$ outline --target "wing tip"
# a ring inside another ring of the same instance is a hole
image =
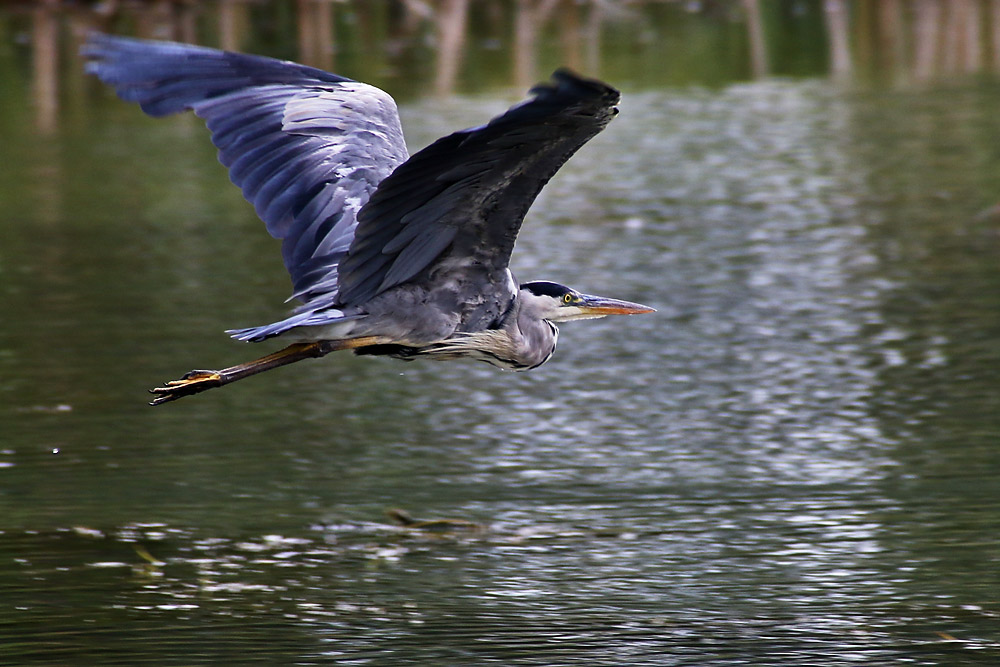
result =
[[[582,98],[596,98],[608,106],[613,106],[621,100],[621,94],[619,90],[598,79],[584,76],[567,67],[560,67],[553,72],[550,82],[540,83],[531,89],[530,94],[540,98],[547,95],[563,93]]]

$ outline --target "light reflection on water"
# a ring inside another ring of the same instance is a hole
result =
[[[946,664],[998,657],[996,622],[996,541],[985,536],[998,513],[988,493],[976,504],[962,487],[961,468],[924,476],[937,443],[906,436],[921,431],[921,411],[909,415],[907,399],[928,391],[921,382],[891,381],[902,368],[944,374],[938,389],[951,387],[956,337],[968,336],[984,322],[951,320],[932,336],[916,336],[892,305],[906,285],[908,266],[887,258],[883,228],[893,209],[872,205],[884,192],[856,115],[872,113],[862,101],[815,84],[777,81],[698,91],[628,93],[621,117],[551,184],[530,215],[514,260],[521,278],[544,278],[657,306],[657,316],[564,325],[556,359],[531,374],[507,374],[474,364],[402,364],[372,359],[329,359],[149,412],[139,405],[141,388],[176,367],[249,352],[211,334],[275,314],[280,275],[273,243],[243,236],[253,217],[246,210],[216,219],[239,195],[217,195],[199,179],[223,181],[196,155],[148,167],[182,183],[102,212],[101,225],[137,210],[152,232],[112,228],[148,254],[133,284],[120,284],[136,246],[84,245],[76,233],[51,239],[88,270],[39,280],[66,290],[49,311],[19,310],[28,331],[72,325],[85,345],[31,352],[0,357],[8,381],[30,386],[39,365],[56,387],[24,399],[4,393],[14,440],[1,455],[9,485],[0,497],[8,527],[1,534],[4,637],[18,637],[25,660],[122,657],[166,662],[246,659],[307,663],[335,658],[356,664],[384,661],[618,664]],[[403,109],[415,145],[500,110],[505,100],[458,100],[443,107],[425,102]],[[972,481],[987,490],[998,463],[973,436],[997,427],[986,415],[954,436],[980,472]],[[393,526],[382,512],[397,505],[426,518],[457,517],[481,524],[483,529],[425,530]],[[109,128],[97,140],[201,146],[206,138],[180,122],[149,138],[129,139],[125,128]],[[15,309],[32,280],[24,279],[4,297]],[[108,386],[85,387],[73,379],[103,371]],[[122,299],[149,310],[114,316]],[[53,224],[76,208],[70,192]],[[246,261],[227,266],[216,260],[222,251]],[[273,302],[238,297],[271,289]],[[120,286],[120,296],[97,295],[107,283]],[[180,199],[189,217],[171,227]]]
[[[905,617],[893,605],[900,595],[879,561],[871,514],[885,508],[862,510],[843,498],[819,497],[779,506],[771,499],[729,503],[703,498],[702,519],[692,499],[676,498],[692,514],[655,529],[595,530],[586,521],[609,519],[618,511],[641,514],[650,510],[640,504],[593,506],[567,505],[535,508],[530,518],[520,505],[510,508],[509,519],[478,531],[431,533],[371,524],[317,525],[297,536],[263,535],[234,539],[203,537],[163,525],[125,527],[110,544],[90,535],[61,535],[62,564],[95,553],[94,543],[116,549],[116,559],[85,562],[58,573],[33,567],[36,581],[102,581],[118,591],[111,612],[167,628],[195,651],[203,647],[218,655],[221,645],[250,646],[273,624],[297,627],[302,635],[292,654],[308,662],[310,656],[338,654],[347,658],[516,659],[550,664],[562,655],[598,664],[619,664],[624,657],[641,664],[739,664],[748,659],[768,665],[778,653],[795,655],[798,664],[822,664],[826,660],[869,661],[900,656],[898,643],[910,623],[946,623],[959,615],[990,617],[980,610],[914,605]],[[224,635],[214,642],[199,637],[198,623],[218,627]],[[127,552],[130,544],[156,557],[155,564]],[[537,524],[545,509],[558,515],[557,523]],[[283,655],[281,642],[264,654]],[[739,525],[745,516],[758,516],[753,525]],[[912,645],[941,643],[925,637]],[[754,580],[752,590],[738,582]]]

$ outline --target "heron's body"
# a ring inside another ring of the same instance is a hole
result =
[[[555,351],[559,330],[550,322],[532,315],[532,293],[518,289],[511,278],[509,285],[512,289],[501,298],[464,304],[458,312],[447,312],[438,308],[439,316],[433,319],[438,328],[423,327],[419,330],[402,331],[397,328],[394,343],[373,346],[356,350],[357,354],[382,354],[404,359],[411,359],[421,356],[443,360],[468,357],[484,361],[508,370],[527,370],[543,364]],[[423,298],[430,294],[398,288],[405,296],[401,299],[392,298],[384,300],[386,304],[401,301],[405,304],[400,312],[394,308],[383,310],[380,304],[375,307],[383,317],[375,318],[375,328],[382,331],[388,328],[399,327],[397,314],[410,312],[416,317],[425,309]],[[439,291],[432,294],[440,298],[440,305],[454,302],[454,291]]]
[[[219,371],[195,371],[157,390],[156,404],[225,384],[278,366],[341,349],[408,359],[423,356],[439,359],[476,358],[503,368],[521,370],[537,367],[552,356],[559,334],[554,322],[652,311],[638,304],[582,294],[552,282],[517,283],[507,266],[522,219],[541,188],[566,160],[615,116],[619,93],[608,85],[559,70],[552,85],[538,85],[530,98],[482,126],[455,132],[409,157],[393,99],[379,89],[303,65],[188,45],[93,35],[85,48],[89,71],[116,88],[119,95],[155,117],[190,109],[206,120],[221,161],[274,236],[282,240],[282,254],[300,305],[290,316],[275,323],[230,331],[234,338],[251,342],[280,337],[292,344],[275,354]]]

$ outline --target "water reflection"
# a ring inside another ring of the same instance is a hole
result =
[[[430,534],[377,524],[321,525],[295,535],[259,534],[235,538],[202,536],[165,524],[130,525],[110,536],[82,529],[5,540],[5,550],[21,549],[16,568],[21,576],[76,597],[90,587],[113,592],[112,602],[90,612],[95,627],[118,627],[103,645],[120,656],[144,656],[157,644],[217,659],[246,650],[273,660],[308,661],[322,656],[353,660],[517,660],[542,657],[549,663],[569,656],[595,664],[674,664],[781,663],[777,655],[794,656],[799,664],[842,664],[894,662],[912,655],[908,643],[931,662],[968,652],[996,652],[996,642],[972,637],[957,638],[946,631],[996,622],[988,608],[947,604],[897,606],[900,594],[891,581],[907,579],[907,568],[890,573],[877,541],[879,505],[862,510],[842,499],[820,496],[791,502],[791,509],[764,501],[729,504],[704,499],[701,505],[679,498],[668,530],[596,530],[584,521],[609,512],[607,507],[562,506],[557,527],[511,530],[502,525],[485,534]],[[7,586],[13,605],[44,623],[53,637],[44,650],[78,657],[87,654],[71,616],[46,611],[28,590]],[[739,523],[750,512],[781,521],[785,539],[773,543],[774,525]],[[48,563],[33,554],[59,554]],[[717,591],[717,600],[706,599],[705,590]],[[642,506],[623,507],[631,515]]]
[[[346,357],[240,387],[171,412],[144,413],[137,398],[155,364],[167,374],[177,359],[231,349],[203,334],[270,304],[233,305],[231,295],[281,274],[266,240],[239,241],[253,214],[219,215],[211,193],[229,190],[193,184],[210,176],[185,159],[149,168],[171,188],[144,193],[158,203],[147,216],[174,221],[178,205],[190,213],[183,228],[158,231],[159,243],[180,244],[186,265],[163,264],[140,292],[162,295],[147,324],[135,317],[126,326],[136,337],[180,341],[173,350],[124,349],[135,384],[93,398],[71,381],[54,394],[72,410],[8,412],[15,440],[3,461],[11,463],[2,547],[14,560],[1,577],[26,655],[46,642],[38,628],[60,629],[54,655],[80,655],[92,635],[80,618],[127,638],[106,640],[122,654],[142,659],[178,647],[220,660],[261,648],[273,660],[557,661],[571,656],[591,664],[737,664],[775,664],[792,655],[798,664],[880,663],[921,655],[933,662],[970,651],[998,652],[995,621],[981,570],[962,564],[943,538],[983,556],[995,548],[948,524],[960,517],[978,532],[996,518],[990,502],[971,507],[960,493],[943,501],[921,500],[900,489],[915,484],[923,497],[941,491],[932,478],[906,481],[925,467],[911,460],[926,443],[902,432],[881,412],[886,391],[905,391],[890,408],[904,413],[915,388],[891,376],[913,365],[891,360],[913,325],[888,307],[904,284],[906,268],[885,258],[880,197],[884,164],[864,149],[879,111],[814,83],[766,82],[706,90],[631,93],[621,119],[573,161],[539,201],[519,245],[515,268],[521,275],[559,278],[579,285],[615,283],[623,293],[661,305],[665,317],[618,330],[611,322],[564,328],[560,359],[530,374],[503,374],[475,365],[402,364]],[[472,122],[505,103],[493,98],[407,105],[403,115],[418,140]],[[480,523],[483,530],[426,530],[395,525],[382,512],[392,506]],[[189,125],[138,140],[198,151],[205,139]],[[117,353],[100,340],[125,322],[103,321],[89,346],[95,368],[114,369]],[[91,612],[60,611],[39,601],[37,586],[74,597]],[[101,242],[95,251],[118,277],[131,249]],[[6,376],[25,377],[43,354],[6,361]],[[223,276],[215,259],[223,252],[242,260]],[[99,291],[92,279],[70,266],[84,293]],[[955,353],[947,336],[936,343],[947,367]],[[206,314],[191,314],[190,303],[213,304]],[[908,233],[909,253],[928,250]]]
[[[563,0],[495,0],[480,3],[458,0],[438,2],[335,2],[331,0],[300,0],[294,5],[228,0],[206,3],[160,1],[82,5],[50,1],[12,4],[14,14],[1,13],[0,20],[10,23],[21,12],[29,16],[36,126],[42,132],[52,132],[58,123],[61,77],[79,75],[73,56],[88,30],[133,32],[139,36],[218,45],[227,49],[265,51],[380,84],[388,75],[401,79],[429,58],[422,52],[429,46],[434,92],[444,96],[478,78],[510,71],[505,80],[520,89],[531,85],[551,67],[562,65],[601,75],[611,61],[618,61],[619,78],[677,77],[671,64],[684,62],[701,47],[691,37],[696,32],[712,36],[719,46],[739,53],[732,63],[713,62],[724,80],[792,73],[807,74],[829,73],[840,78],[885,78],[902,85],[997,69],[1000,58],[986,56],[998,52],[1000,12],[986,11],[981,2],[933,0],[907,3],[889,0],[871,5],[835,0],[821,2],[769,3],[748,0],[738,3],[582,2]],[[274,26],[287,25],[295,44],[273,45]],[[786,41],[797,31],[817,37],[809,48]],[[639,60],[629,59],[628,43],[640,48]],[[813,61],[810,69],[795,72],[798,61]],[[498,58],[502,48],[510,52],[510,64]]]
[[[998,91],[993,84],[844,91],[821,81],[770,80],[667,89],[627,76],[621,117],[546,187],[520,237],[514,267],[520,276],[556,279],[596,292],[601,286],[661,308],[656,318],[564,326],[558,357],[530,374],[507,374],[474,364],[412,364],[347,357],[329,359],[152,412],[143,405],[144,388],[188,365],[245,357],[249,351],[212,332],[279,316],[287,285],[274,244],[218,166],[203,127],[194,118],[152,122],[104,97],[68,103],[60,130],[39,142],[17,103],[0,108],[9,169],[0,170],[0,318],[0,640],[8,660],[21,663],[186,662],[321,662],[706,665],[991,664],[1000,660],[996,590],[1000,412],[997,196]],[[507,92],[404,101],[400,112],[415,147],[503,110]],[[509,49],[477,61],[479,3],[469,3],[459,71],[514,61]],[[888,21],[902,4],[907,28],[935,4],[886,3],[873,13],[850,12],[850,21]],[[602,23],[601,70],[626,72],[612,42],[628,13]],[[482,529],[400,526],[384,513],[397,506],[422,519],[463,519]],[[341,24],[361,3],[333,5],[338,65],[354,66]],[[772,72],[786,66],[769,19],[760,21]],[[231,3],[233,25],[254,24],[261,5]],[[368,14],[358,33],[401,24]],[[594,14],[583,4],[576,25],[588,31]],[[862,49],[849,64],[857,77],[867,68]],[[562,51],[542,29],[539,49]],[[248,46],[260,37],[230,27]],[[648,18],[655,2],[628,9]],[[431,87],[433,70],[414,87]]]

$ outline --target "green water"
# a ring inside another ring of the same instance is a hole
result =
[[[148,408],[146,389],[189,369],[234,364],[272,348],[234,343],[221,330],[280,318],[288,288],[277,248],[216,162],[207,134],[195,118],[153,121],[71,74],[58,128],[47,137],[34,130],[21,52],[9,46],[5,55],[0,213],[0,662],[7,664],[306,664],[991,665],[1000,662],[1000,221],[1000,84],[987,78],[900,88],[833,84],[825,78],[745,80],[741,67],[715,69],[708,87],[625,80],[622,114],[553,180],[530,213],[513,260],[516,274],[655,305],[657,315],[566,324],[553,361],[530,373],[512,375],[474,362],[442,364],[337,356],[293,366],[157,409]],[[415,148],[455,128],[479,123],[514,100],[509,84],[439,100],[412,94],[401,106],[404,126]],[[422,518],[468,519],[480,528],[402,529],[385,514],[393,507]]]

